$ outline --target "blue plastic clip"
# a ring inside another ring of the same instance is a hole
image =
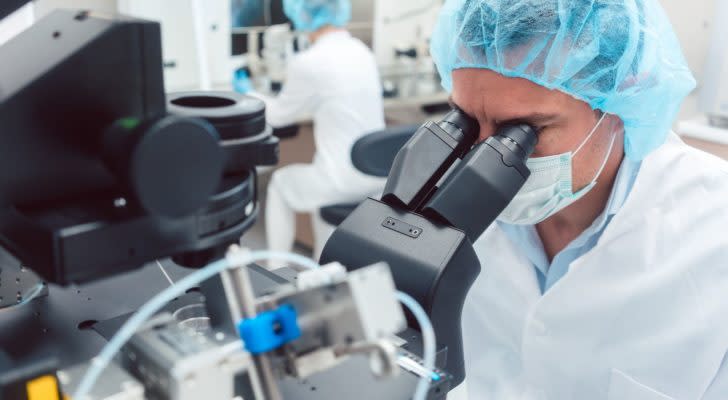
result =
[[[301,333],[300,329],[297,323],[297,313],[294,307],[290,305],[283,305],[276,309],[261,313],[255,317],[240,321],[238,325],[238,331],[247,351],[255,355],[271,351],[280,347],[300,337]]]

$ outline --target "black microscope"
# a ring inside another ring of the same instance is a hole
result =
[[[51,290],[43,300],[0,313],[0,392],[22,380],[90,357],[104,341],[77,319],[85,316],[112,318],[113,306],[76,291],[72,284],[126,282],[131,297],[140,289],[127,276],[145,264],[168,256],[183,266],[199,267],[219,258],[254,222],[257,215],[256,166],[276,164],[278,159],[278,141],[265,123],[264,103],[246,96],[220,92],[165,95],[159,24],[127,17],[99,15],[88,11],[56,11],[0,48],[0,152],[0,245],[43,279]],[[441,349],[438,367],[453,375],[452,387],[465,378],[460,323],[463,302],[481,267],[471,245],[516,195],[530,173],[524,164],[536,145],[536,130],[524,125],[503,127],[493,136],[478,144],[478,124],[457,108],[439,122],[424,124],[397,155],[381,199],[367,199],[340,225],[324,248],[321,263],[336,261],[353,270],[385,260],[390,266],[397,287],[415,298],[430,315]],[[14,0],[0,4],[0,20],[28,1]],[[262,270],[257,273],[271,285],[295,278],[274,276]],[[344,370],[326,380],[336,384]],[[66,355],[56,359],[46,356],[56,351]],[[317,395],[306,388],[306,399]]]
[[[352,269],[363,267],[375,261],[386,261],[392,270],[398,288],[412,295],[427,311],[432,321],[440,348],[440,366],[454,375],[454,386],[463,381],[465,375],[461,327],[462,308],[468,291],[480,272],[480,264],[472,245],[505,208],[530,176],[525,160],[533,153],[537,140],[537,130],[527,125],[502,126],[495,135],[477,144],[479,129],[477,122],[457,108],[448,113],[440,123],[428,122],[418,129],[396,156],[381,199],[367,199],[336,229],[324,248],[321,263],[337,261]],[[414,319],[409,315],[410,327],[417,327]]]

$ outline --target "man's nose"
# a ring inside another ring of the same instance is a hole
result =
[[[480,123],[480,129],[478,142],[480,142],[484,141],[495,134],[497,128],[494,124],[490,123],[484,124]]]

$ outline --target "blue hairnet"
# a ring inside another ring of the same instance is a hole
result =
[[[296,30],[311,32],[316,30],[326,25],[342,27],[346,25],[351,19],[351,5],[349,0],[283,0],[284,13],[292,22]]]
[[[695,81],[682,54],[680,46],[666,15],[657,0],[447,0],[440,15],[432,37],[431,52],[446,90],[452,91],[452,70],[462,68],[482,68],[492,70],[505,76],[524,78],[550,89],[557,89],[587,103],[593,108],[619,116],[625,124],[625,152],[630,159],[639,160],[664,142],[683,99],[695,86]]]

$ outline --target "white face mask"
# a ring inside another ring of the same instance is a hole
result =
[[[572,159],[578,153],[594,134],[607,114],[602,114],[600,119],[586,138],[575,151],[552,156],[533,158],[527,159],[527,166],[531,172],[530,176],[511,202],[499,216],[498,220],[509,224],[522,225],[533,225],[539,223],[580,199],[596,185],[596,180],[603,170],[611,154],[616,135],[612,137],[607,154],[593,180],[585,187],[573,194],[572,185]]]

